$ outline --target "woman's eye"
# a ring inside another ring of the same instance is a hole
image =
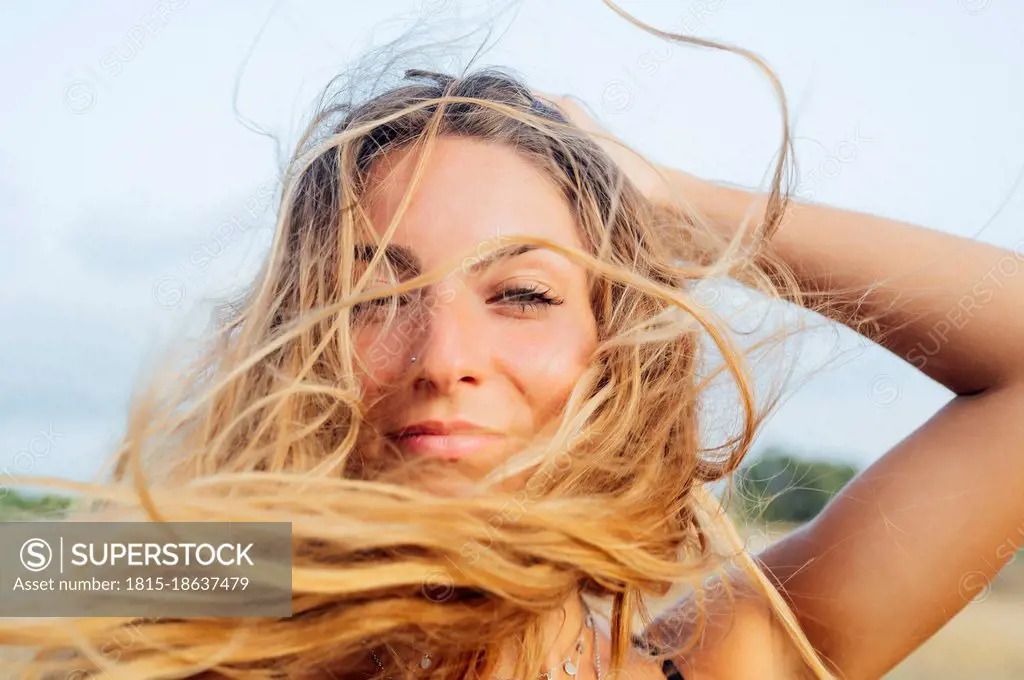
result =
[[[392,306],[399,308],[405,307],[412,302],[412,294],[399,294],[401,295],[383,296],[353,305],[353,315],[362,318],[371,317],[369,318],[383,317]]]
[[[551,306],[563,304],[563,300],[553,294],[550,288],[528,286],[513,286],[503,289],[489,299],[487,304],[499,304],[513,306],[523,313],[536,310],[541,306]]]

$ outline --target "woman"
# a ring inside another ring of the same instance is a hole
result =
[[[252,290],[177,392],[157,385],[135,405],[112,485],[88,490],[129,507],[134,493],[150,518],[238,521],[269,517],[294,523],[293,617],[279,620],[86,621],[60,626],[27,622],[0,627],[0,641],[44,648],[29,671],[139,678],[646,678],[727,679],[817,677],[880,678],[969,602],[964,576],[991,579],[1013,553],[999,550],[1024,520],[1024,459],[1019,454],[1024,386],[1022,295],[1019,254],[876,217],[789,202],[781,188],[787,143],[767,195],[714,185],[673,169],[653,167],[609,137],[569,99],[544,99],[499,70],[454,76],[413,71],[401,85],[353,106],[325,107],[309,129],[289,168],[272,253]],[[758,291],[826,312],[874,338],[959,396],[848,486],[815,521],[751,560],[705,487],[731,476],[769,409],[759,406],[749,365],[759,348],[739,352],[725,324],[695,300],[693,286],[727,275]],[[702,394],[722,376],[733,381],[743,415],[739,431],[718,447],[702,445]],[[729,561],[729,566],[650,622],[646,606]],[[109,640],[129,624],[133,640],[111,652]],[[709,345],[724,358],[716,372],[705,374]],[[73,659],[50,653],[72,645],[83,652]],[[609,606],[607,626],[590,610]]]

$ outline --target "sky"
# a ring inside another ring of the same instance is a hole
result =
[[[51,1],[0,5],[0,83],[6,96],[0,115],[0,475],[39,474],[85,479],[96,473],[120,431],[135,380],[158,352],[200,326],[212,302],[247,283],[271,239],[279,160],[272,136],[288,147],[311,112],[317,91],[362,54],[417,23],[438,39],[493,25],[489,47],[476,63],[509,67],[542,92],[574,94],[589,105],[608,129],[652,159],[713,180],[761,187],[778,151],[782,120],[769,83],[757,69],[735,55],[667,43],[632,26],[596,0],[523,0],[495,17],[495,3],[448,0],[219,0],[108,1],[101,3]],[[659,28],[743,46],[764,58],[782,81],[790,111],[798,172],[796,197],[902,220],[1020,250],[1024,237],[1024,192],[1014,191],[1024,160],[1024,5],[1006,0],[937,0],[927,3],[789,0],[621,1],[621,7]],[[868,464],[921,424],[950,398],[949,393],[889,353],[842,328],[810,335],[799,365],[812,376],[788,398],[766,427],[758,446],[784,445],[805,455]],[[482,40],[430,53],[422,65],[437,68],[462,63]]]

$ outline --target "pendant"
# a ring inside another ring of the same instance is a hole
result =
[[[429,654],[422,656],[419,664],[422,669],[426,669],[430,667],[432,662],[431,663],[431,658]]]
[[[568,658],[563,665],[565,672],[571,676],[575,676],[578,671],[577,666]]]

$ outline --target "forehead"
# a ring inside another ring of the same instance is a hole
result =
[[[564,195],[549,177],[510,147],[469,138],[441,136],[430,153],[411,201],[393,236],[392,242],[412,248],[427,267],[470,251],[482,243],[495,242],[498,238],[521,235],[545,238],[569,246],[581,247],[575,218]],[[370,176],[374,188],[368,201],[368,211],[377,234],[382,234],[395,214],[410,184],[418,156],[411,149],[404,149],[389,154],[375,162]]]

